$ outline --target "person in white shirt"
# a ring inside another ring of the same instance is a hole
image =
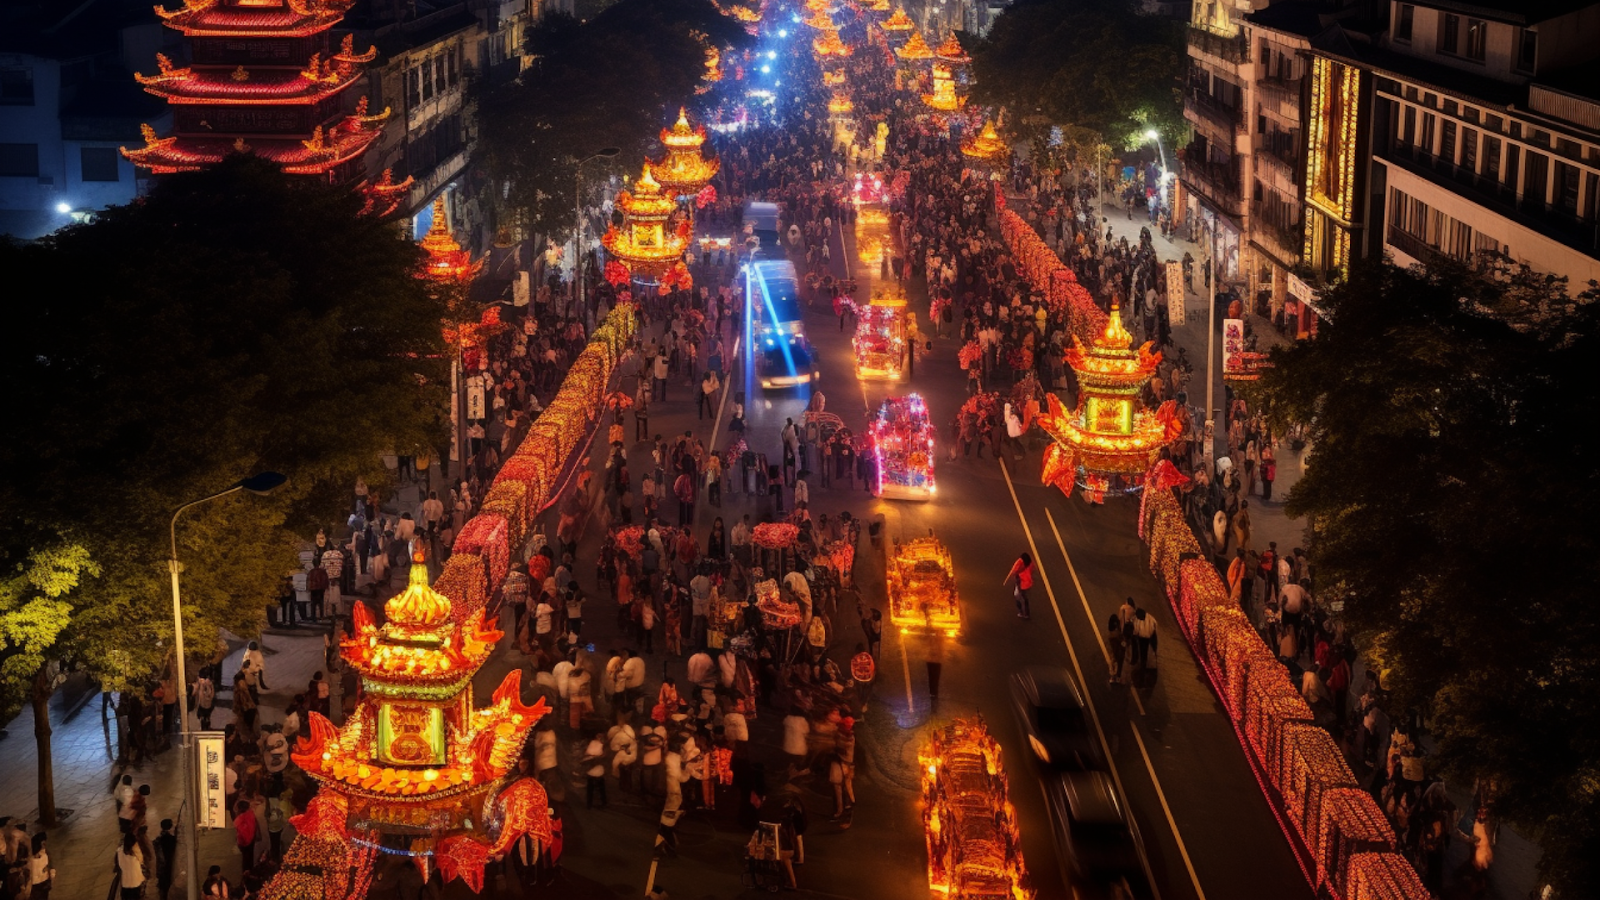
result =
[[[733,526],[730,535],[731,544],[735,556],[740,562],[748,564],[750,559],[751,535],[752,531],[749,521],[749,515],[745,514],[741,520]]]
[[[262,690],[271,690],[265,681],[264,656],[257,641],[250,641],[244,653],[242,659],[242,664],[247,664],[254,670],[256,682]]]
[[[630,708],[637,705],[637,700],[641,697],[646,677],[646,665],[644,659],[625,650],[623,668],[624,684]]]
[[[41,831],[32,837],[32,854],[28,861],[28,868],[24,882],[30,888],[32,900],[48,900],[55,873],[50,864],[50,860],[46,847],[46,834]]]
[[[597,731],[586,746],[583,762],[584,772],[587,780],[586,795],[587,808],[594,808],[596,795],[599,795],[601,809],[607,805],[605,774],[606,774],[606,746],[605,735]]]
[[[139,900],[142,894],[145,877],[143,866],[144,857],[135,835],[129,832],[123,836],[122,842],[115,854],[114,869],[119,876],[120,892],[121,900]]]

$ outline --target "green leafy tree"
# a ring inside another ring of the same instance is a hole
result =
[[[530,32],[528,46],[536,61],[517,82],[488,89],[478,100],[482,127],[477,152],[497,188],[509,187],[504,206],[520,212],[527,227],[557,234],[573,226],[577,162],[601,149],[615,146],[624,152],[611,162],[612,169],[637,175],[645,153],[652,152],[659,130],[675,118],[679,106],[694,107],[695,89],[704,74],[707,47],[722,51],[749,46],[751,37],[737,21],[722,14],[709,0],[619,0],[583,24],[565,15],[548,15]],[[584,171],[595,177],[605,171],[598,162]]]
[[[1128,0],[1021,0],[1005,8],[986,37],[971,48],[975,101],[1007,110],[1007,131],[1024,138],[1040,138],[1052,125],[1072,126],[1098,133],[1110,145],[1132,147],[1146,143],[1145,132],[1156,127],[1171,147],[1184,132],[1180,87],[1187,60],[1181,25],[1167,19],[1140,15]]]
[[[1600,576],[1595,520],[1600,484],[1582,423],[1600,398],[1591,365],[1600,339],[1600,308],[1592,285],[1574,299],[1563,281],[1538,276],[1505,260],[1483,259],[1477,272],[1447,259],[1407,271],[1384,262],[1359,266],[1321,297],[1327,313],[1317,338],[1272,353],[1273,366],[1252,392],[1275,424],[1309,423],[1312,452],[1305,475],[1288,494],[1288,512],[1313,519],[1318,530],[1313,552],[1321,594],[1346,600],[1346,617],[1399,706],[1421,712],[1436,747],[1428,765],[1463,786],[1491,785],[1494,811],[1536,838],[1543,848],[1542,870],[1563,896],[1590,896],[1600,885],[1600,711],[1593,700],[1600,689],[1600,624],[1592,595]]]
[[[47,702],[57,668],[80,666],[106,690],[141,690],[172,658],[168,523],[174,509],[264,469],[284,472],[291,483],[268,499],[236,495],[188,511],[178,528],[187,648],[198,663],[213,658],[222,633],[256,636],[285,572],[295,567],[294,546],[348,513],[355,477],[385,485],[381,453],[439,447],[445,435],[444,305],[414,275],[422,252],[392,225],[358,214],[362,201],[347,189],[283,175],[268,163],[241,155],[207,172],[162,177],[149,196],[29,245],[0,244],[0,267],[51,287],[50,296],[12,309],[17,346],[0,363],[20,425],[0,447],[0,463],[16,475],[0,482],[0,557],[10,578],[0,595],[0,709]],[[54,797],[42,778],[40,807],[48,822]],[[49,760],[48,729],[39,735],[41,761]]]

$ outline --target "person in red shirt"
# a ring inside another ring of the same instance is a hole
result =
[[[235,805],[235,816],[232,824],[236,833],[236,844],[241,854],[244,872],[248,873],[253,869],[254,859],[254,846],[258,833],[258,821],[247,800],[239,800]]]
[[[1020,554],[1002,584],[1010,583],[1015,577],[1015,599],[1018,611],[1017,616],[1024,619],[1030,619],[1030,613],[1028,591],[1033,587],[1033,562],[1029,553],[1025,551]]]

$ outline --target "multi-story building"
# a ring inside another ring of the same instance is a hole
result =
[[[461,2],[409,20],[363,23],[379,51],[379,62],[369,72],[369,93],[393,111],[379,145],[367,157],[368,177],[375,179],[389,169],[395,182],[413,178],[403,209],[413,234],[420,239],[431,228],[434,197],[445,195],[451,223],[463,237],[474,234],[481,221],[474,204],[458,187],[467,169],[471,139],[468,117],[468,81],[483,72],[482,52],[487,31],[483,19]]]
[[[1600,81],[1600,4],[1592,0],[1537,0],[1481,6],[1437,0],[1392,3],[1389,26],[1374,44],[1357,48],[1354,59],[1371,72],[1373,97],[1371,198],[1375,227],[1382,228],[1370,243],[1403,263],[1424,262],[1441,255],[1472,262],[1481,251],[1500,252],[1542,273],[1566,276],[1573,291],[1600,277]]]
[[[118,153],[119,146],[137,142],[144,122],[164,131],[172,120],[163,103],[141,90],[131,77],[132,69],[155,70],[157,52],[172,52],[176,41],[149,13],[148,5],[105,0],[78,5],[16,4],[5,9],[0,27],[0,232],[29,240],[108,206],[128,203],[137,196],[141,179],[135,167]]]
[[[1236,3],[1216,0],[1194,0],[1188,40],[1189,70],[1183,96],[1185,120],[1193,127],[1191,141],[1181,152],[1180,190],[1174,203],[1180,214],[1213,239],[1219,281],[1236,284],[1248,268],[1246,232],[1252,215],[1247,193],[1255,178],[1250,112],[1254,107],[1254,69],[1247,36],[1243,32],[1244,17],[1255,3],[1265,7],[1265,0],[1240,0]]]

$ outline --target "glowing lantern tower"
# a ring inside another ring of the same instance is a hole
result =
[[[482,267],[483,261],[472,261],[470,252],[462,248],[454,238],[448,226],[445,200],[442,195],[434,200],[431,227],[420,243],[427,255],[424,274],[431,280],[440,282],[463,284],[471,281]]]
[[[427,567],[418,553],[405,591],[385,603],[388,623],[377,627],[365,603],[354,604],[352,635],[341,642],[341,655],[362,680],[361,704],[341,730],[316,711],[308,714],[308,730],[292,757],[322,788],[305,813],[293,820],[299,833],[280,872],[262,893],[267,898],[365,896],[378,852],[411,857],[427,879],[435,865],[446,880],[460,876],[474,891],[482,888],[484,863],[503,853],[524,834],[550,838],[545,791],[531,778],[503,781],[514,766],[530,728],[548,711],[542,701],[531,707],[520,702],[520,670],[511,670],[484,709],[474,709],[471,681],[502,635],[486,626],[484,609],[456,610],[449,599],[429,588]]]
[[[660,131],[660,140],[666,150],[666,157],[659,163],[647,163],[647,170],[656,183],[670,194],[682,197],[698,195],[709,183],[720,169],[720,160],[716,158],[705,159],[702,149],[706,139],[704,126],[691,127],[684,109],[680,109],[680,114],[674,126]]]
[[[902,32],[914,30],[915,26],[913,22],[903,9],[896,8],[890,17],[879,26],[887,33]]]
[[[661,276],[678,264],[688,244],[690,225],[685,219],[676,230],[668,230],[668,221],[676,207],[675,201],[662,193],[661,186],[653,177],[650,164],[646,164],[642,175],[634,184],[633,190],[620,192],[616,201],[624,216],[622,227],[610,226],[601,241],[608,253],[627,266],[635,275],[649,277]]]
[[[968,137],[961,145],[961,152],[968,157],[978,160],[993,162],[1003,162],[1010,152],[1010,148],[1000,137],[992,120],[986,120],[980,133]]]
[[[928,45],[919,33],[913,32],[904,45],[895,51],[897,55],[901,60],[909,62],[916,62],[933,58],[934,52]]]
[[[1141,386],[1151,378],[1161,358],[1160,352],[1151,352],[1148,341],[1134,351],[1131,337],[1122,324],[1118,307],[1113,306],[1103,333],[1086,349],[1076,338],[1065,356],[1079,383],[1079,407],[1073,413],[1066,412],[1054,394],[1049,395],[1047,413],[1040,418],[1040,425],[1055,441],[1045,457],[1043,480],[1068,492],[1075,482],[1090,502],[1101,502],[1107,490],[1113,490],[1112,478],[1119,478],[1124,491],[1136,490],[1167,440],[1165,426],[1151,413],[1143,409],[1139,397]]]
[[[148,92],[165,99],[174,110],[174,134],[163,138],[144,126],[145,147],[121,150],[135,164],[156,173],[192,171],[217,163],[232,152],[250,152],[279,164],[290,174],[317,176],[333,182],[354,181],[361,173],[360,156],[380,138],[380,124],[389,114],[368,115],[366,97],[347,115],[343,95],[361,77],[364,65],[375,58],[376,50],[357,53],[349,36],[335,49],[327,31],[342,19],[354,0],[186,0],[179,10],[155,9],[168,27],[182,32],[189,41],[192,66],[177,68],[164,56],[158,56],[158,73],[135,76]],[[392,192],[395,187],[386,179],[376,187]]]

